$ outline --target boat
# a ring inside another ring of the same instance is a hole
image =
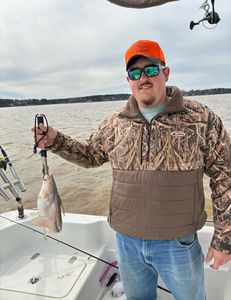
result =
[[[156,6],[162,5],[166,3],[174,1],[179,1],[177,0],[108,0],[108,1],[117,5],[132,8],[144,8]]]
[[[210,29],[215,28],[218,23],[220,20],[220,18],[218,14],[215,10],[215,0],[211,0],[211,3],[212,9],[209,13],[210,4],[209,6],[209,0],[205,0],[199,8],[204,10],[205,12],[204,16],[197,22],[191,21],[189,27],[191,31],[193,29],[195,25],[199,25],[202,21],[203,26],[206,28]],[[180,0],[107,0],[110,2],[119,6],[122,6],[128,8],[141,9],[159,6],[168,3],[177,1],[178,2]],[[208,27],[208,24],[214,26],[212,27]]]
[[[100,280],[109,266],[114,269],[116,258],[114,239],[115,233],[110,227],[105,216],[98,216],[70,213],[66,213],[63,219],[63,228],[61,232],[50,235],[44,237],[42,230],[40,232],[40,227],[29,225],[28,221],[35,215],[35,210],[24,210],[24,218],[18,218],[18,211],[11,211],[0,214],[0,238],[1,242],[0,253],[0,298],[3,300],[48,300],[55,299],[72,300],[76,299],[81,300],[98,300],[102,299],[107,300],[115,298],[111,294],[111,288],[109,288],[105,294],[105,287],[101,284]],[[218,270],[212,270],[206,262],[205,264],[205,274],[206,280],[207,300],[231,300],[231,263],[225,264]],[[206,224],[198,233],[204,254],[206,254],[213,232],[213,226]],[[169,300],[174,298],[166,289],[162,281],[158,282],[158,300]],[[116,298],[121,300],[126,300],[124,293]],[[187,300],[187,294],[185,298]]]

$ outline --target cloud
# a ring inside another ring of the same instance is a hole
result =
[[[215,6],[221,18],[220,22],[214,30],[207,30],[201,25],[195,27],[193,31],[189,31],[189,24],[191,20],[197,21],[203,17],[204,11],[197,8],[204,2],[200,0],[179,1],[148,9],[130,9],[117,6],[105,0],[88,1],[84,0],[48,0],[44,1],[36,0],[2,0],[0,15],[1,21],[0,34],[1,42],[0,53],[1,57],[0,66],[0,97],[43,98],[58,98],[97,94],[130,92],[125,78],[124,53],[128,46],[136,40],[141,38],[154,39],[160,43],[164,50],[171,72],[170,83],[177,85],[183,89],[218,87],[230,87],[229,75],[231,46],[229,42],[231,37],[229,22],[230,18],[229,0],[224,0],[222,4],[216,1]]]

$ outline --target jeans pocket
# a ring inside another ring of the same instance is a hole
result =
[[[175,241],[177,245],[178,246],[182,248],[190,248],[192,247],[197,243],[198,239],[196,232],[195,234],[194,234],[187,236],[181,238],[175,239]]]

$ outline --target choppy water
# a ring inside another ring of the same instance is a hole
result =
[[[42,113],[46,115],[48,120],[51,125],[66,134],[79,139],[84,139],[88,137],[91,131],[97,129],[99,122],[105,117],[112,112],[120,109],[127,101],[115,101],[113,102],[81,103],[22,107],[0,108],[0,126],[1,130],[0,143],[7,153],[11,160],[15,165],[23,178],[27,190],[22,195],[25,208],[31,208],[36,207],[37,198],[41,185],[42,180],[41,161],[39,154],[31,156],[33,145],[33,137],[30,130],[34,124],[34,116],[38,113]],[[60,195],[63,201],[66,212],[72,212],[101,215],[106,215],[108,211],[108,203],[110,194],[111,180],[111,170],[109,164],[93,169],[85,169],[64,160],[52,153],[48,153],[48,164],[51,172],[54,176],[57,184]],[[207,105],[220,115],[226,127],[227,131],[231,134],[231,94],[220,95],[202,96],[191,97]],[[0,212],[17,208],[14,199],[7,202],[0,198]],[[206,198],[209,198],[208,182],[205,179],[206,193]]]

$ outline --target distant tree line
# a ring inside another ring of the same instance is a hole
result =
[[[40,105],[56,104],[73,103],[97,102],[107,101],[111,101],[126,100],[131,95],[127,94],[114,94],[110,95],[98,95],[79,97],[66,98],[54,99],[27,99],[23,100],[13,99],[0,99],[0,107],[19,106]]]
[[[214,88],[212,89],[195,90],[184,91],[184,89],[182,92],[184,96],[188,96],[201,95],[205,95],[222,94],[226,94],[231,93],[231,88]]]
[[[22,100],[16,99],[0,99],[0,107],[22,106],[43,105],[53,104],[74,103],[97,102],[107,101],[111,101],[126,100],[129,98],[130,94],[111,94],[107,95],[96,95],[80,97],[65,98],[57,99],[26,99]],[[214,89],[194,90],[187,91],[183,90],[182,92],[184,96],[203,95],[222,94],[231,93],[231,88],[212,88]]]

